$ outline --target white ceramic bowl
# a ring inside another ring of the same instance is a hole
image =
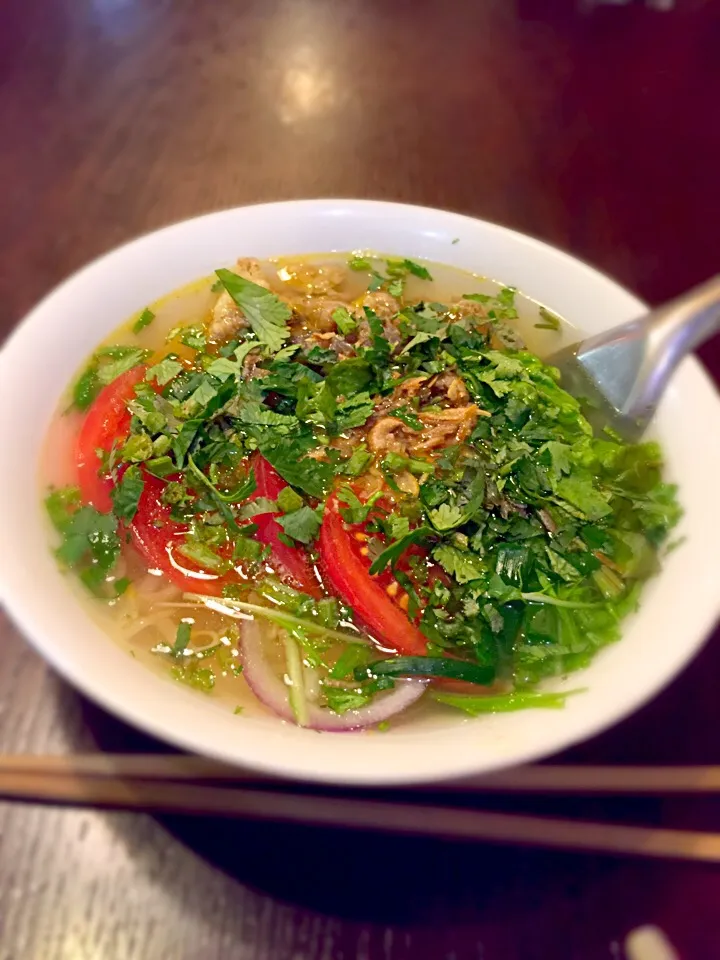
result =
[[[477,774],[542,757],[597,733],[632,712],[668,683],[699,648],[718,614],[720,519],[720,400],[697,361],[685,360],[661,406],[656,428],[667,452],[669,477],[678,483],[686,513],[680,530],[688,540],[668,556],[661,575],[647,585],[640,612],[628,622],[621,642],[603,651],[586,671],[548,685],[552,689],[588,688],[559,711],[536,710],[465,720],[450,711],[384,734],[321,734],[288,726],[274,719],[238,718],[201,695],[164,680],[133,660],[100,631],[78,604],[50,554],[38,487],[38,454],[50,416],[74,372],[101,338],[143,305],[241,255],[261,256],[365,248],[446,263],[509,282],[591,334],[629,319],[642,311],[644,304],[590,267],[537,241],[492,224],[441,211],[380,202],[319,200],[278,203],[223,211],[174,225],[130,243],[100,258],[65,282],[32,311],[4,348],[0,368],[3,469],[0,473],[1,587],[8,612],[39,652],[71,683],[102,706],[149,733],[185,749],[286,776],[347,784],[409,783]]]

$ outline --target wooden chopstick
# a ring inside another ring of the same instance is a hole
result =
[[[400,833],[449,839],[521,844],[579,851],[713,862],[720,862],[720,834],[586,822],[536,816],[490,812],[431,805],[216,786],[128,779],[105,775],[80,777],[66,772],[44,773],[15,771],[0,775],[0,794],[2,798],[152,812],[236,816],[258,820]]]
[[[586,766],[549,764],[519,767],[484,776],[449,783],[427,784],[409,789],[437,792],[476,792],[493,791],[553,793],[661,794],[672,793],[720,793],[720,766]],[[8,774],[32,774],[40,776],[66,775],[80,778],[103,777],[131,778],[155,781],[216,781],[262,785],[284,783],[279,778],[199,757],[177,754],[98,754],[67,755],[0,755],[0,793],[3,779]]]

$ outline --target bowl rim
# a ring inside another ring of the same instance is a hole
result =
[[[300,760],[280,764],[257,753],[241,759],[190,730],[175,731],[153,717],[145,716],[126,699],[120,699],[100,689],[83,674],[82,665],[64,657],[62,647],[55,647],[50,638],[31,624],[35,621],[23,602],[15,602],[10,575],[0,576],[0,597],[13,621],[23,635],[48,663],[83,694],[124,721],[182,749],[189,749],[235,765],[245,763],[265,772],[317,782],[375,785],[429,782],[472,775],[483,765],[470,756],[463,763],[454,757],[438,763],[435,769],[408,774],[407,770],[387,771],[379,776],[368,770],[345,771],[339,780],[330,769],[313,769]],[[271,211],[279,209],[311,214],[338,207],[378,214],[440,216],[475,229],[479,223],[494,232],[499,231],[514,243],[523,244],[562,261],[574,271],[580,269],[625,295],[638,311],[645,309],[645,304],[611,278],[586,262],[544,242],[501,225],[462,214],[430,207],[373,200],[320,198],[252,204],[218,210],[176,222],[146,233],[100,255],[46,294],[15,328],[3,345],[0,366],[12,363],[13,354],[20,350],[40,315],[62,294],[82,284],[99,269],[131,248],[162,239],[175,231],[249,210]],[[537,749],[515,749],[507,759],[484,768],[483,773],[541,758],[596,735],[642,707],[676,676],[699,650],[713,626],[715,613],[708,609],[703,628],[696,631],[670,671],[644,686],[642,693],[622,708],[608,711],[592,723],[583,725],[580,733],[569,730],[549,747]],[[684,362],[688,373],[713,394],[720,413],[720,402],[711,379],[697,360],[690,358]]]

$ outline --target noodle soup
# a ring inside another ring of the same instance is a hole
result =
[[[599,648],[620,638],[620,620],[637,605],[642,584],[658,568],[658,552],[679,515],[673,488],[662,481],[662,454],[655,442],[628,446],[610,433],[595,437],[579,406],[541,359],[577,337],[561,319],[511,288],[449,267],[384,257],[334,254],[261,262],[246,258],[143,309],[97,348],[72,385],[48,435],[43,480],[47,508],[58,538],[57,559],[79,583],[103,629],[143,662],[235,711],[270,712],[285,721],[326,731],[379,728],[429,708],[471,714],[562,706],[564,695],[543,692],[538,683],[586,665]]]

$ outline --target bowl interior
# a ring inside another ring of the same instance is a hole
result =
[[[12,451],[12,469],[0,472],[1,586],[7,610],[37,649],[72,683],[103,706],[150,733],[186,749],[289,776],[339,783],[392,783],[417,782],[484,772],[547,755],[601,730],[639,706],[669,681],[701,645],[718,612],[717,572],[720,514],[715,487],[720,465],[720,400],[696,360],[685,360],[662,403],[655,430],[666,450],[669,478],[678,483],[685,514],[679,533],[688,539],[667,557],[662,573],[646,586],[640,611],[627,623],[623,641],[603,651],[587,670],[547,684],[552,690],[586,688],[560,711],[528,711],[467,721],[448,712],[381,734],[330,735],[292,728],[273,719],[235,717],[206,698],[153,675],[105,636],[83,610],[51,557],[38,492],[37,463],[46,427],[59,398],[80,363],[102,337],[146,303],[243,255],[266,256],[349,249],[370,249],[446,263],[513,284],[591,334],[641,313],[643,305],[627,292],[591,268],[539,242],[491,224],[440,211],[385,203],[329,200],[289,202],[224,211],[172,226],[118,248],[73,276],[34,309],[2,351],[0,419],[6,451]]]

